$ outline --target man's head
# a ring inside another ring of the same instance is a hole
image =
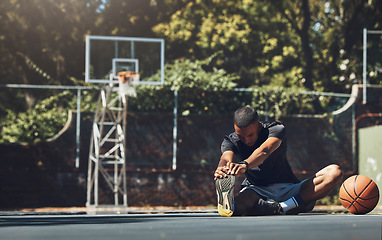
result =
[[[234,118],[234,123],[237,127],[242,128],[248,127],[250,124],[257,123],[259,120],[258,114],[257,113],[253,108],[249,107],[241,107],[235,111]]]
[[[253,108],[249,107],[243,107],[236,110],[234,116],[234,125],[235,131],[238,136],[240,140],[248,146],[252,147],[255,143],[257,139],[262,125],[259,121],[259,118],[257,113]]]

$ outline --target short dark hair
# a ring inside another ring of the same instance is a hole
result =
[[[249,107],[242,107],[238,109],[237,109],[234,114],[234,123],[237,127],[241,128],[245,128],[249,126],[251,124],[256,123],[259,119],[258,114],[253,108]]]

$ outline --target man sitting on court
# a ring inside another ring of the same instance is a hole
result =
[[[287,160],[287,148],[285,128],[280,122],[260,122],[257,112],[253,108],[247,107],[237,109],[234,115],[234,132],[225,137],[221,145],[222,154],[217,168],[214,173],[218,202],[218,211],[221,216],[250,216],[295,214],[311,211],[314,207],[315,201],[328,195],[331,191],[342,178],[342,172],[337,165],[330,165],[317,172],[314,176],[303,181],[299,181],[293,172]],[[235,176],[244,173],[246,177],[242,184],[242,188],[237,196],[233,197]]]

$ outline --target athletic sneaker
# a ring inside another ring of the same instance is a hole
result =
[[[257,214],[262,216],[271,215],[283,215],[286,213],[284,213],[282,208],[279,203],[271,199],[267,200],[259,199],[258,204],[256,207],[256,212]]]
[[[218,207],[218,211],[220,215],[224,217],[231,217],[234,211],[233,195],[235,180],[235,176],[233,175],[228,175],[227,177],[223,178],[218,178],[215,182],[217,194]]]

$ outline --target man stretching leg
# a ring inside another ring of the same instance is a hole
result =
[[[342,178],[342,173],[339,167],[333,164],[324,168],[311,177],[300,182],[292,171],[286,156],[287,144],[286,145],[285,126],[277,122],[260,122],[257,112],[248,106],[237,109],[234,115],[234,132],[225,137],[221,145],[222,154],[217,168],[214,174],[218,200],[218,211],[221,216],[250,216],[295,214],[311,211],[314,207],[315,201],[328,195],[331,191]],[[242,184],[242,189],[234,199],[233,191],[235,176],[244,173],[246,177]],[[234,159],[238,159],[235,163]]]

